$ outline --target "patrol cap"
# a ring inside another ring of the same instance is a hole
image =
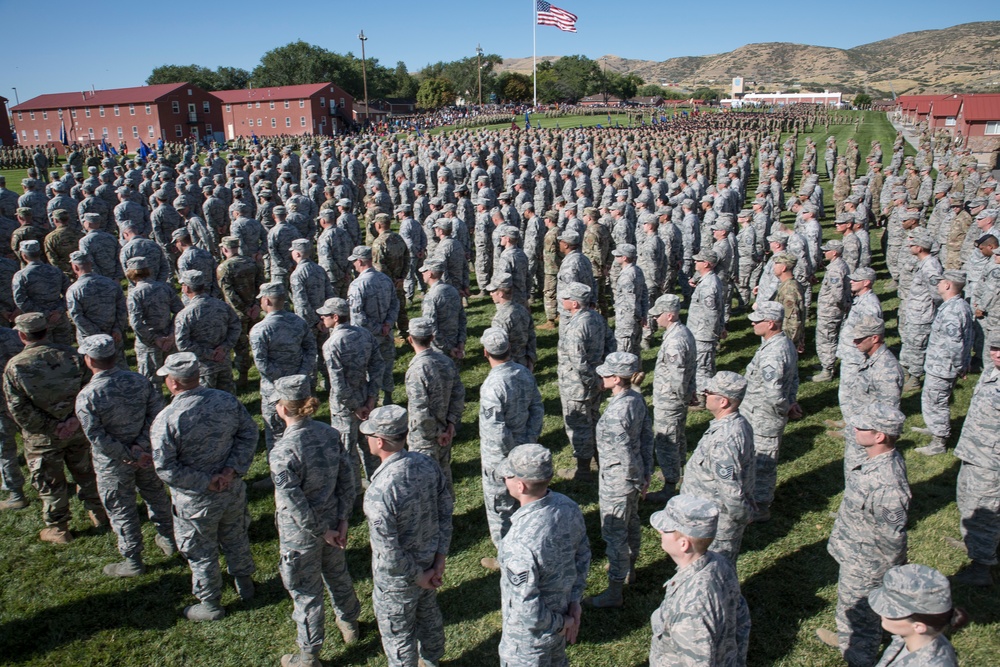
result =
[[[821,250],[825,252],[830,251],[843,251],[843,242],[838,239],[832,239],[827,241],[821,245]]]
[[[295,374],[297,375],[285,376],[274,382],[275,394],[279,400],[296,401],[308,399],[312,394],[312,385],[311,378],[304,374]]]
[[[756,304],[756,309],[751,312],[748,317],[751,322],[770,321],[783,321],[785,314],[785,308],[783,304],[775,301],[763,301]]]
[[[29,207],[18,207],[16,210],[16,215],[26,218],[32,217],[32,209]]]
[[[664,294],[657,298],[657,299],[649,310],[649,315],[654,317],[664,313],[672,312],[677,314],[680,310],[681,304],[681,300],[676,294]]]
[[[457,208],[456,204],[452,203],[447,203],[443,205],[442,210],[444,212],[456,212]]]
[[[842,214],[837,216],[834,222],[835,226],[849,225],[853,224],[854,220],[852,216]]]
[[[239,238],[234,236],[224,236],[220,242],[220,246],[226,247],[232,249],[239,249]]]
[[[884,336],[885,332],[885,324],[883,319],[870,315],[864,315],[861,319],[854,327],[853,334],[854,340],[858,340],[877,335]]]
[[[718,261],[718,257],[714,250],[708,248],[704,248],[693,256],[693,260],[697,262],[699,261],[708,263],[714,266]]]
[[[32,312],[19,315],[15,319],[15,328],[24,333],[36,333],[47,330],[49,326],[47,318],[43,314],[36,312]]]
[[[320,315],[331,316],[336,315],[342,317],[347,316],[350,311],[349,304],[345,299],[338,297],[333,297],[324,301],[324,303],[320,308],[316,309],[316,313]]]
[[[613,376],[622,377],[630,377],[640,370],[640,363],[639,359],[635,354],[624,352],[613,352],[607,356],[603,364],[599,365],[594,371],[601,377],[609,377]]]
[[[876,279],[876,271],[870,267],[859,267],[849,274],[849,279],[853,282],[870,281],[874,282]]]
[[[200,371],[197,356],[191,352],[180,352],[169,355],[166,359],[163,366],[157,370],[156,374],[161,377],[170,376],[182,380],[198,377]]]
[[[258,299],[267,297],[268,298],[285,298],[287,295],[287,290],[282,282],[269,282],[261,285],[258,293],[256,297]]]
[[[733,226],[730,220],[726,219],[720,217],[712,226],[711,231],[718,231],[733,232]]]
[[[965,286],[967,281],[967,276],[965,271],[961,270],[946,270],[943,274],[941,280],[946,280],[958,286]]]
[[[986,209],[979,212],[975,217],[976,221],[987,219],[995,219],[997,215],[996,210]]]
[[[788,234],[779,230],[774,232],[766,238],[769,243],[777,243],[782,245],[786,245],[788,238]]]
[[[342,198],[337,200],[336,205],[340,207],[344,207],[346,208],[351,206],[352,204],[351,200],[346,198]]]
[[[511,238],[516,240],[520,238],[520,230],[516,226],[512,225],[503,225],[499,228],[498,233],[500,237],[506,237]]]
[[[855,418],[854,425],[856,429],[866,431],[877,431],[891,436],[898,437],[902,434],[905,416],[898,408],[883,402],[876,402],[868,405],[862,413]]]
[[[423,265],[418,269],[421,273],[426,272],[443,273],[445,266],[444,262],[438,258],[434,257],[424,259]]]
[[[755,212],[751,209],[742,209],[737,215],[738,218],[752,218]]]
[[[664,509],[653,513],[650,518],[651,525],[660,532],[679,532],[689,537],[696,538],[714,538],[716,534],[719,515],[718,507],[712,501],[696,496],[688,494],[680,494],[672,497],[667,503]]]
[[[430,318],[420,317],[418,318],[414,318],[409,321],[408,333],[412,336],[420,338],[426,338],[434,335],[434,321]]]
[[[612,255],[616,257],[624,256],[631,259],[635,259],[637,252],[636,248],[633,244],[625,243],[617,247],[612,251]]]
[[[507,332],[500,328],[494,327],[490,327],[486,329],[481,337],[480,341],[485,351],[492,356],[502,356],[508,353],[510,348],[509,338]]]
[[[384,213],[380,213],[375,216],[374,221],[376,223],[391,223],[391,215]]]
[[[890,568],[884,576],[882,585],[869,593],[869,607],[881,616],[893,619],[901,619],[916,614],[945,614],[953,609],[949,580],[936,569],[920,564],[911,563]]]
[[[27,240],[19,242],[19,252],[34,255],[41,253],[41,245],[39,241],[35,240]]]
[[[576,301],[582,305],[589,303],[592,292],[591,287],[586,284],[574,281],[562,287],[559,291],[558,296],[559,300],[571,300]]]
[[[558,240],[566,243],[572,246],[578,246],[581,241],[580,235],[578,232],[571,230],[565,230],[558,236]]]
[[[433,228],[439,229],[447,233],[451,233],[453,226],[452,222],[450,218],[441,218],[436,221]]]
[[[174,242],[181,239],[190,239],[191,237],[189,230],[185,227],[181,227],[176,229],[171,233],[171,237]]]
[[[180,281],[182,285],[186,285],[193,288],[201,288],[206,287],[209,283],[209,279],[204,272],[197,270],[186,270],[181,272],[180,277]]]
[[[797,258],[789,252],[781,252],[773,255],[773,262],[775,265],[780,264],[784,265],[789,269],[793,269],[797,264]]]
[[[102,226],[103,222],[103,216],[97,213],[85,213],[82,217],[83,222],[96,223]]]
[[[363,260],[370,261],[372,258],[372,251],[370,247],[360,245],[354,247],[351,254],[347,259],[350,261]]]
[[[720,371],[707,382],[704,393],[708,394],[719,395],[734,401],[742,401],[746,391],[747,385],[746,379],[741,375],[737,373],[729,371]]]
[[[147,269],[151,267],[148,258],[140,255],[140,256],[131,257],[126,262],[126,268],[133,270]]]
[[[490,292],[498,290],[508,290],[512,289],[513,283],[512,276],[505,272],[500,272],[493,274],[489,283],[484,287],[485,291]]]
[[[77,265],[90,264],[92,260],[91,256],[86,252],[77,250],[70,253],[69,258],[70,262]]]
[[[287,207],[279,205],[274,207],[272,211],[273,215],[287,215]]]
[[[392,438],[398,437],[406,434],[408,430],[408,421],[406,409],[398,405],[388,405],[373,409],[367,420],[362,422],[359,427],[360,432],[366,435],[382,436]]]
[[[515,477],[527,481],[546,481],[553,477],[552,453],[542,445],[535,443],[527,443],[514,447],[508,455],[500,464],[497,469],[497,474],[503,478]]]
[[[1000,330],[991,336],[987,341],[987,344],[990,349],[1000,349]]]
[[[298,252],[304,255],[308,255],[311,249],[311,242],[307,239],[303,238],[299,238],[292,241],[290,245],[290,250]]]
[[[110,336],[106,334],[96,334],[84,338],[81,342],[78,348],[79,353],[90,357],[93,359],[106,359],[115,356],[116,352],[116,347],[114,339]]]
[[[398,214],[399,213],[407,213],[407,214],[412,212],[412,205],[404,203],[395,207],[394,212]]]

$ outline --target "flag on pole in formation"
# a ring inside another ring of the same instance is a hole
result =
[[[577,33],[575,24],[578,18],[576,15],[553,5],[545,0],[537,0],[536,6],[537,14],[537,21],[538,25],[545,25],[554,26],[563,31]]]
[[[530,129],[531,126],[530,121],[530,112],[526,111],[525,114],[525,129]]]
[[[60,142],[65,146],[69,145],[67,137],[65,125],[64,121],[61,121],[60,134]]]
[[[110,152],[110,147],[107,142],[106,138],[103,138],[99,148],[101,152],[106,154]]]
[[[141,159],[146,160],[151,152],[150,148],[145,144],[143,140],[140,139],[140,145],[138,150],[138,154]]]

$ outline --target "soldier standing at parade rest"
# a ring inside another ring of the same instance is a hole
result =
[[[582,612],[581,601],[591,560],[591,554],[582,511],[573,500],[548,488],[553,476],[551,452],[539,444],[529,443],[514,448],[499,468],[509,493],[520,505],[511,518],[511,527],[499,551],[498,558],[504,574],[501,578],[501,608],[503,628],[499,648],[501,664],[512,667],[544,664],[566,665],[565,645],[575,643],[580,626]]]
[[[405,450],[408,419],[406,409],[392,405],[374,409],[360,427],[372,455],[381,461],[364,496],[364,511],[368,520],[372,553],[373,605],[389,667],[415,667],[420,660],[426,667],[437,667],[445,649],[443,621],[437,599],[437,589],[441,586],[452,537],[453,500],[442,471],[434,461],[422,454]]]

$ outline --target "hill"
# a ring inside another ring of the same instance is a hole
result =
[[[778,42],[748,44],[726,53],[672,58],[662,61],[636,60],[607,55],[597,59],[609,69],[622,73],[636,73],[647,82],[690,89],[706,85],[728,90],[732,77],[741,76],[755,88],[763,86],[767,90],[795,88],[819,89],[829,87],[847,92],[869,90],[874,93],[988,92],[1000,89],[1000,38],[1000,20],[964,24],[942,29],[908,33],[848,49]],[[531,72],[531,57],[505,59],[498,71]],[[556,61],[558,56],[544,56],[539,59]]]

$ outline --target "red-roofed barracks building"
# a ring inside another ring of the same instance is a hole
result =
[[[974,151],[981,152],[988,152],[994,149],[1000,142],[1000,94],[971,94],[962,96],[962,106],[957,120],[967,141],[968,147]]]
[[[222,123],[227,141],[238,137],[314,134],[330,136],[345,131],[353,119],[354,99],[340,87],[329,82],[277,87],[219,91],[212,93],[221,104]]]
[[[11,112],[19,143],[24,146],[59,142],[61,129],[64,125],[69,143],[100,143],[104,137],[113,146],[124,140],[134,149],[142,138],[147,144],[161,138],[165,141],[175,141],[191,137],[199,139],[219,133],[221,138],[222,116],[218,100],[206,91],[190,83],[174,83],[139,87],[41,95],[12,107]]]

